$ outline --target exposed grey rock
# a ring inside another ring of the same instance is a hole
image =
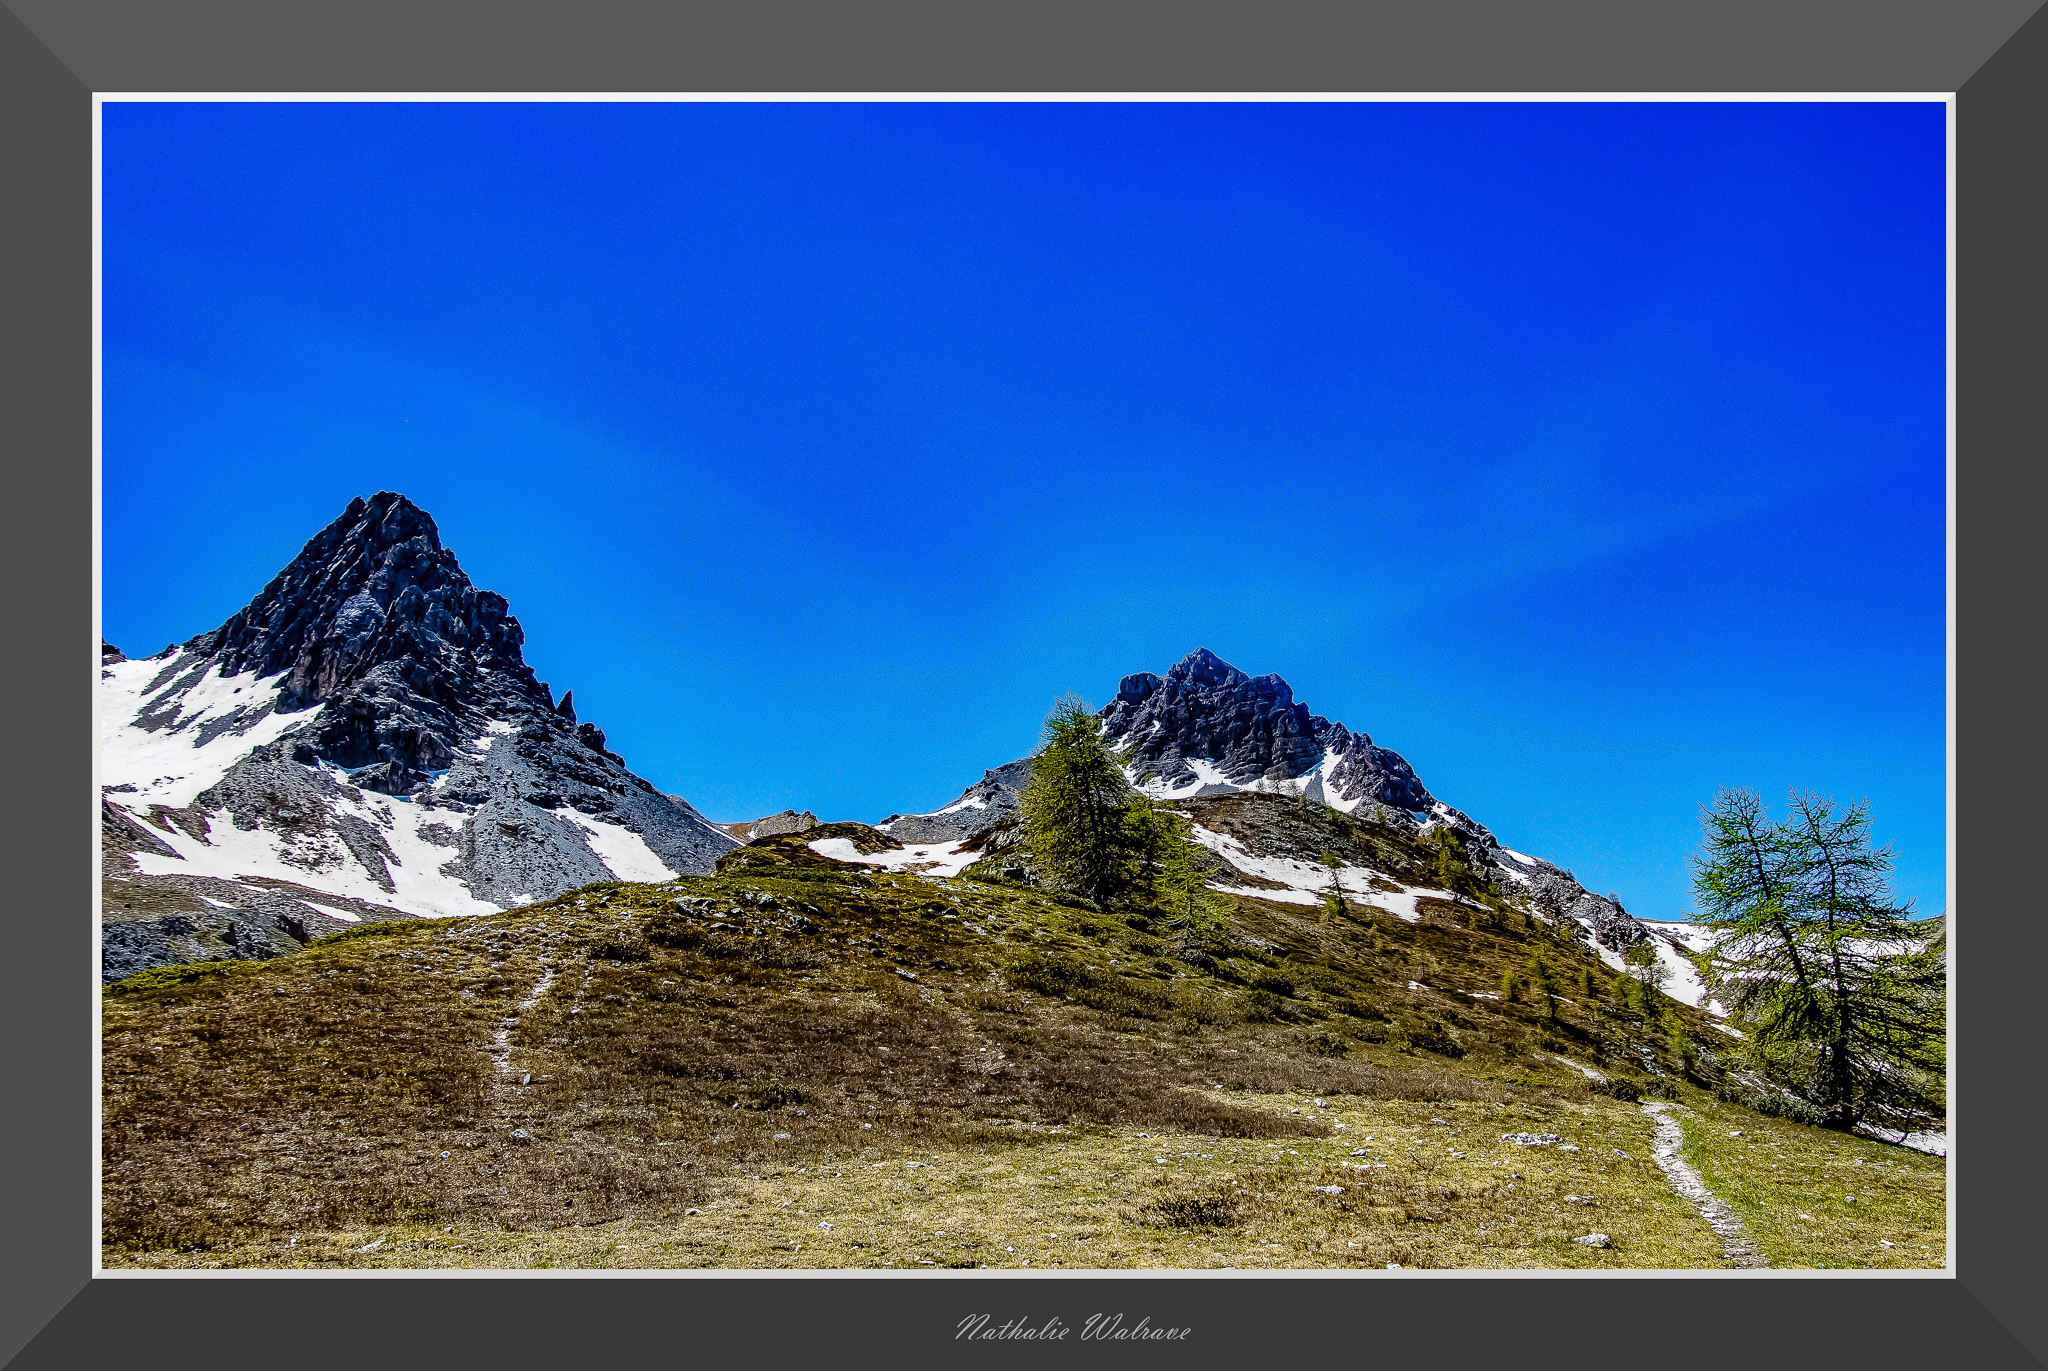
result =
[[[1650,931],[1629,914],[1613,899],[1582,891],[1569,907],[1569,917],[1586,926],[1600,945],[1619,953],[1650,937]]]
[[[818,826],[816,815],[807,810],[801,813],[791,810],[784,811],[755,820],[718,825],[720,828],[742,842],[750,842],[759,838],[787,833],[802,832]]]
[[[1226,781],[1239,787],[1261,780],[1299,778],[1322,761],[1324,750],[1316,735],[1316,721],[1305,706],[1295,702],[1288,682],[1273,674],[1254,678],[1223,661],[1205,648],[1199,648],[1160,677],[1148,672],[1122,678],[1116,698],[1101,712],[1105,739],[1125,749],[1126,763],[1141,777],[1151,772],[1176,790],[1199,781],[1187,759],[1209,760]]]
[[[304,942],[277,926],[257,921],[261,916],[241,911],[210,910],[202,912],[172,913],[131,920],[106,920],[102,925],[102,980],[108,983],[156,967],[221,960],[268,960],[300,949]]]
[[[1031,760],[1027,757],[985,772],[984,777],[943,810],[925,815],[890,815],[874,827],[905,844],[948,842],[969,838],[986,831],[1019,814],[1021,791],[1029,775]]]
[[[1340,725],[1330,725],[1325,734],[1330,750],[1339,754],[1321,779],[1320,789],[1337,801],[1375,803],[1397,811],[1418,812],[1431,808],[1432,799],[1407,762],[1397,753],[1375,746],[1367,735],[1351,735]]]

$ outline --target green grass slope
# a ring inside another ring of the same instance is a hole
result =
[[[735,850],[714,875],[655,885],[602,884],[494,917],[364,925],[273,961],[161,969],[108,988],[103,1015],[103,1235],[108,1265],[1247,1266],[1720,1266],[1720,1244],[1650,1163],[1651,1124],[1629,1099],[1651,1089],[1745,1120],[1760,1116],[1712,1100],[1629,1011],[1603,967],[1572,939],[1497,903],[1426,901],[1422,922],[1236,897],[1227,933],[1186,958],[1145,913],[1113,916],[1010,884],[880,873],[815,855],[810,840],[844,835],[862,852],[891,844],[860,825],[832,825]],[[1802,1264],[1941,1264],[1939,1240],[1874,1250],[1862,1231],[1781,1250]],[[1270,797],[1230,797],[1203,820],[1288,843],[1302,811]],[[1336,817],[1334,837],[1396,874],[1427,858],[1396,833]],[[1878,1146],[1893,1159],[1897,1206],[1938,1210],[1940,1162]],[[1564,986],[1557,1007],[1487,997],[1537,951]],[[1500,1140],[1517,1131],[1570,1135],[1573,1150],[1528,1149]],[[1771,1119],[1817,1149],[1878,1147]],[[1678,1008],[1703,1049],[1719,1031]],[[1615,1237],[1611,1250],[1571,1242],[1594,1227]]]

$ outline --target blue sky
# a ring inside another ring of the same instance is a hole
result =
[[[1865,799],[1923,913],[1944,909],[1944,108],[1938,104],[545,105],[106,104],[103,115],[103,612],[105,636],[136,655],[217,626],[355,496],[394,488],[429,510],[475,583],[505,594],[527,631],[527,660],[644,775],[722,820],[806,807],[828,820],[927,810],[1030,746],[1058,694],[1104,703],[1124,673],[1164,669],[1199,644],[1403,754],[1435,794],[1650,918],[1684,914],[1700,806],[1724,785]]]

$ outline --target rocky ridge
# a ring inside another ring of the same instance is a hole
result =
[[[1144,671],[1123,677],[1115,697],[1099,713],[1106,742],[1123,753],[1129,779],[1153,797],[1179,803],[1245,792],[1297,798],[1419,837],[1439,828],[1454,833],[1474,870],[1506,887],[1525,889],[1544,918],[1576,928],[1616,967],[1633,944],[1653,940],[1675,983],[1697,981],[1679,934],[1646,924],[1627,913],[1617,896],[1594,895],[1563,868],[1504,847],[1484,824],[1433,796],[1402,756],[1308,709],[1279,674],[1252,676],[1199,647],[1162,675]],[[1031,765],[1028,756],[991,770],[950,804],[929,814],[892,814],[874,826],[902,844],[962,843],[971,848],[1001,846],[1001,835],[1013,825]],[[1284,844],[1262,854],[1316,863],[1315,844],[1283,853]],[[1225,835],[1202,833],[1226,859],[1235,860]],[[1255,886],[1268,878],[1243,870],[1230,878]],[[1704,997],[1703,988],[1687,985],[1694,1002]]]

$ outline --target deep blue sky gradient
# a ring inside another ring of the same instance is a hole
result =
[[[395,488],[429,509],[474,581],[509,597],[536,669],[643,774],[723,820],[806,807],[831,820],[929,809],[1034,744],[1041,716],[1065,690],[1102,704],[1125,673],[1162,670],[1199,644],[1405,755],[1435,794],[1651,918],[1684,914],[1700,804],[1725,785],[1866,799],[1924,913],[1944,909],[1944,109],[1940,104],[106,105],[103,114],[104,633],[135,655],[218,625],[355,496]]]

